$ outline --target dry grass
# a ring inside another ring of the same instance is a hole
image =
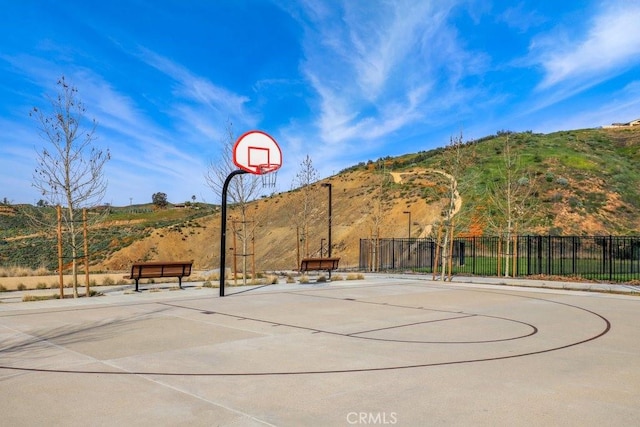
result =
[[[270,275],[266,277],[266,283],[269,284],[278,284],[278,276],[274,275]]]
[[[7,291],[40,289],[44,288],[57,289],[59,286],[59,275],[49,275],[47,276],[10,276],[6,277],[0,276],[0,285]],[[122,280],[123,273],[110,273],[108,274],[90,274],[90,284],[99,283],[104,284],[105,278],[109,278],[106,283],[121,284],[127,284],[132,282]],[[63,278],[64,287],[67,288],[72,286],[73,279],[71,275],[64,275]],[[85,287],[85,282],[84,274],[80,274],[78,278],[78,286]]]
[[[51,274],[52,272],[47,269],[43,267],[34,270],[29,268],[17,266],[13,266],[11,267],[0,267],[0,277],[23,277],[42,276],[46,276]]]

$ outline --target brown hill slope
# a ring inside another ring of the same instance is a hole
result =
[[[455,209],[470,233],[492,233],[486,225],[486,216],[491,213],[486,191],[492,183],[500,180],[505,139],[509,138],[535,185],[536,210],[530,215],[535,218],[525,233],[579,235],[636,234],[640,228],[638,217],[640,207],[639,174],[636,166],[640,158],[640,127],[625,129],[592,129],[558,132],[546,135],[524,132],[519,134],[505,133],[465,145],[465,156],[473,161],[465,175],[457,178],[462,185],[461,203]],[[313,219],[309,221],[309,239],[298,243],[301,190],[283,193],[255,201],[249,207],[249,218],[254,229],[255,247],[249,242],[245,254],[255,253],[256,270],[280,270],[296,268],[298,256],[319,256],[322,239],[327,239],[327,188],[320,185],[329,181],[332,185],[333,211],[332,234],[333,244],[332,255],[341,257],[341,267],[357,267],[360,239],[373,236],[401,238],[408,235],[409,216],[406,212],[411,212],[411,237],[429,236],[447,201],[444,197],[449,177],[441,172],[445,167],[441,148],[382,160],[388,170],[383,174],[373,169],[374,163],[361,164],[312,186]],[[186,226],[173,226],[155,230],[150,235],[113,254],[98,267],[108,270],[123,270],[136,260],[194,259],[196,269],[215,269],[219,267],[220,215],[214,214],[199,219]],[[227,239],[227,248],[240,245],[233,240],[232,228],[237,215],[230,206]],[[232,263],[233,253],[229,250],[227,260]],[[254,258],[248,256],[249,266]]]
[[[380,193],[380,176],[369,170],[360,170],[347,172],[314,184],[312,188],[314,211],[309,226],[308,246],[303,240],[300,245],[300,256],[319,256],[321,246],[328,235],[328,189],[319,185],[325,182],[332,183],[332,255],[341,257],[341,267],[358,267],[359,239],[370,237],[376,228],[374,219],[377,203],[381,205],[378,226],[380,237],[407,237],[409,218],[404,212],[411,211],[412,237],[424,237],[430,232],[432,224],[439,216],[444,201],[437,200],[429,203],[417,195],[415,190],[442,179],[441,175],[418,169],[411,169],[395,175],[396,184],[387,185],[384,193]],[[107,270],[124,270],[135,260],[194,259],[194,268],[201,270],[215,269],[219,267],[220,244],[220,214],[214,214],[195,221],[196,226],[184,227],[174,226],[156,230],[149,236],[115,253],[98,267]],[[296,223],[298,191],[291,191],[255,201],[249,206],[249,219],[254,229],[255,261],[257,271],[296,269],[298,252]],[[230,206],[228,219],[227,248],[241,244],[238,240],[234,243],[233,233],[234,219],[239,218]],[[231,264],[233,258],[233,252],[229,250],[227,258]],[[250,241],[246,253],[250,253],[254,250]],[[247,256],[249,266],[252,259]],[[238,256],[238,266],[242,262]]]

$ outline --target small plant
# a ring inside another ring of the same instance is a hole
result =
[[[6,292],[7,290],[7,288],[5,286],[1,285],[0,286],[0,292]]]
[[[274,275],[269,275],[266,280],[267,283],[270,284],[278,284],[278,276]]]
[[[299,279],[299,283],[306,284],[310,283],[309,282],[309,277],[306,275],[301,275]]]
[[[22,291],[26,290],[27,286],[22,283],[19,283],[17,287],[17,290]]]
[[[37,282],[36,289],[47,289],[47,287],[46,283],[40,282],[38,284]]]
[[[327,280],[327,279],[324,275],[320,275],[317,279],[318,284],[319,283],[326,282]]]
[[[295,283],[295,278],[290,274],[289,273],[286,277],[286,283],[289,284]]]
[[[115,281],[109,276],[105,276],[102,281],[102,284],[105,286],[110,286],[115,284]]]
[[[335,275],[332,277],[332,281],[340,281],[344,280],[343,276],[338,274],[339,275]]]
[[[211,281],[209,280],[208,280],[204,282],[202,286],[206,288],[213,288],[213,285]]]

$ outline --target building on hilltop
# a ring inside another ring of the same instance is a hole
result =
[[[640,126],[640,119],[636,119],[626,123],[612,123],[612,124],[608,126],[604,126],[604,128],[614,128],[629,127]]]

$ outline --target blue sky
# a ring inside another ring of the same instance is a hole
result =
[[[109,149],[113,157],[104,170],[109,186],[104,202],[118,206],[150,202],[152,193],[165,192],[171,202],[183,202],[195,195],[199,201],[219,202],[204,180],[208,164],[220,156],[227,120],[238,135],[254,128],[269,133],[280,145],[283,157],[276,190],[286,192],[307,153],[322,178],[360,162],[445,146],[451,136],[463,133],[465,139],[479,138],[502,130],[548,132],[567,129],[590,128],[640,118],[640,3],[635,0],[606,1],[374,0],[208,0],[18,1],[3,0],[0,21],[0,197],[15,203],[36,203],[41,197],[31,185],[36,153],[44,144],[28,111],[33,107],[47,107],[47,96],[56,94],[56,82],[61,75],[78,88],[89,117],[98,120],[96,145]]]

